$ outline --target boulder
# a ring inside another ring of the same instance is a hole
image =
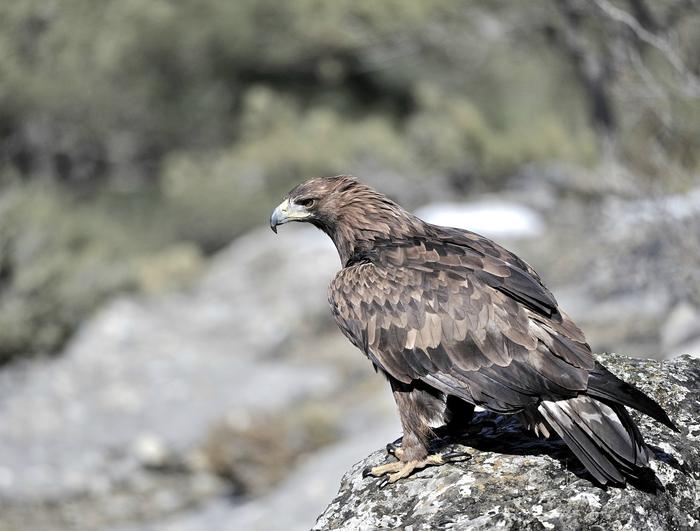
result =
[[[662,346],[666,352],[671,354],[670,358],[674,355],[695,353],[700,356],[700,308],[699,308],[685,301],[677,304],[668,315],[661,331]]]
[[[377,451],[352,467],[343,477],[338,495],[317,520],[314,530],[403,529],[407,530],[440,529],[631,529],[697,529],[700,522],[700,360],[686,356],[664,362],[636,359],[614,354],[600,356],[601,362],[623,379],[634,384],[658,400],[681,429],[681,433],[675,433],[645,416],[632,412],[656,458],[651,464],[659,482],[655,490],[643,485],[604,489],[593,484],[584,469],[560,440],[543,440],[524,430],[516,419],[483,412],[476,415],[473,426],[455,445],[465,447],[472,455],[471,460],[425,469],[404,480],[379,488],[377,478],[362,478],[363,468],[383,463],[388,458],[384,450]]]
[[[348,364],[361,364],[363,374],[371,375],[361,355],[343,356],[351,349],[333,329],[326,299],[327,284],[339,262],[330,240],[312,231],[290,227],[284,238],[276,238],[267,227],[243,237],[213,258],[201,279],[186,290],[174,293],[123,297],[113,301],[85,323],[60,357],[5,367],[0,374],[0,530],[94,530],[129,524],[141,530],[149,523],[222,499],[233,512],[239,497],[273,487],[288,471],[277,463],[282,458],[291,471],[298,458],[345,435],[335,420],[347,418],[329,405],[321,415],[307,415],[305,404],[325,404],[348,388],[348,369],[335,356],[348,357]],[[326,492],[330,493],[355,455],[347,456]],[[327,498],[313,504],[306,527],[326,503]],[[324,342],[325,330],[333,330],[333,343]],[[360,399],[345,400],[356,408]]]

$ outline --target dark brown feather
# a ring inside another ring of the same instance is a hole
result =
[[[564,336],[566,329],[559,327],[560,334],[545,325],[549,319],[507,294],[523,288],[500,289],[484,281],[490,274],[478,268],[484,258],[471,248],[458,247],[453,238],[444,245],[434,236],[429,240],[425,237],[394,241],[388,240],[378,241],[364,262],[343,269],[331,283],[330,298],[336,318],[343,329],[345,321],[366,323],[361,338],[351,338],[356,343],[366,344],[368,355],[393,378],[406,383],[432,375],[444,392],[456,394],[456,387],[475,403],[503,411],[505,403],[515,412],[541,399],[570,397],[585,389],[589,369],[594,367],[593,357],[578,332]],[[521,285],[532,285],[529,292],[536,293],[541,283],[525,271],[494,256],[488,256],[489,268],[505,287],[515,271]],[[548,356],[562,360],[548,365],[541,359],[550,347],[556,350]],[[540,286],[540,299],[545,302],[552,297]],[[378,319],[384,319],[385,327],[377,326]],[[471,245],[480,240],[467,238]],[[455,256],[467,258],[456,262]],[[353,293],[355,298],[347,297],[345,293]]]

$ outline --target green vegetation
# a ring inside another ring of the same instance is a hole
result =
[[[283,3],[271,0],[95,1],[87,0],[24,0],[0,4],[0,362],[14,356],[55,351],[88,313],[109,295],[124,290],[162,289],[185,282],[198,267],[200,253],[213,253],[249,227],[262,224],[275,199],[299,180],[318,174],[351,173],[388,180],[397,175],[415,184],[435,177],[458,193],[502,187],[524,166],[557,163],[592,167],[610,153],[646,181],[663,178],[670,188],[687,186],[700,167],[697,65],[687,61],[699,43],[699,16],[682,3],[669,1],[648,7],[642,0],[616,3],[637,17],[642,33],[617,20],[603,9],[609,3],[542,0],[526,4],[502,1],[394,0],[301,0]],[[675,44],[671,54],[658,42]],[[407,196],[409,204],[427,197]]]
[[[18,354],[50,352],[63,342],[81,321],[109,295],[122,291],[158,291],[185,284],[197,272],[201,260],[195,246],[164,246],[163,233],[144,234],[135,223],[131,227],[125,226],[126,216],[113,216],[108,205],[84,204],[57,188],[45,189],[30,184],[6,191],[0,200],[0,350],[0,360],[6,360]]]

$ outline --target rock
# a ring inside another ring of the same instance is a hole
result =
[[[386,452],[380,449],[351,468],[342,479],[339,493],[316,522],[314,530],[399,529],[423,530],[432,529],[630,529],[697,529],[700,521],[700,360],[686,356],[662,363],[610,354],[601,356],[601,361],[620,377],[636,385],[657,399],[681,428],[679,435],[647,417],[632,413],[657,457],[651,465],[664,489],[655,495],[633,487],[601,489],[593,484],[562,442],[540,440],[522,430],[515,419],[487,413],[478,413],[474,429],[461,440],[473,456],[469,461],[426,469],[405,480],[378,490],[375,478],[362,479],[362,469],[386,461]]]
[[[700,215],[700,188],[694,188],[682,194],[648,197],[632,200],[623,200],[614,196],[608,197],[606,207],[609,211],[608,215],[617,219],[616,230],[621,231],[627,230],[631,227],[635,227],[642,223],[658,223],[660,218],[671,218],[675,221],[680,221]]]
[[[153,525],[121,526],[108,529],[111,531],[306,531],[327,502],[346,468],[343,464],[376,446],[377,437],[391,438],[397,429],[395,423],[372,423],[363,426],[339,444],[326,447],[312,454],[279,485],[267,494],[237,506],[232,505],[227,498],[215,498],[210,502],[194,509],[160,521]]]
[[[534,267],[555,296],[561,309],[567,312],[584,331],[594,350],[632,352],[635,356],[665,359],[681,354],[697,352],[693,342],[685,342],[677,348],[665,343],[661,333],[670,314],[681,300],[700,308],[700,270],[697,266],[700,249],[700,209],[697,202],[698,193],[692,191],[686,199],[669,195],[643,199],[615,196],[583,202],[576,198],[558,194],[550,206],[525,202],[540,212],[547,230],[533,240],[522,238],[515,243],[503,242]]]
[[[353,367],[359,363],[366,378],[375,377],[368,363],[346,343],[332,326],[326,299],[327,284],[338,264],[337,254],[325,236],[308,228],[292,227],[281,239],[265,228],[242,238],[213,258],[202,279],[183,292],[142,297],[123,297],[105,306],[95,317],[87,321],[59,358],[5,367],[0,373],[0,529],[95,529],[134,523],[138,527],[218,498],[234,509],[230,494],[238,488],[216,466],[207,448],[225,424],[232,436],[219,445],[226,465],[228,443],[233,461],[245,444],[241,437],[257,438],[265,434],[247,427],[250,419],[280,418],[305,401],[324,405],[327,410],[343,419],[332,399],[340,397],[353,406],[359,401],[343,393],[362,388]],[[284,433],[289,446],[298,454],[331,442],[325,417],[313,414]],[[273,456],[261,457],[253,470],[250,461],[233,470],[237,478],[255,476],[269,488],[293,471],[294,461],[280,468]],[[389,404],[390,394],[378,400],[375,390],[366,399]],[[343,470],[360,455],[350,454],[341,461]],[[326,500],[311,507],[317,515]],[[334,344],[326,339],[332,329]],[[259,443],[261,455],[268,447]]]
[[[673,357],[674,355],[700,353],[700,309],[687,302],[681,302],[675,306],[669,315],[661,330],[662,344],[666,352],[670,353],[669,357]]]
[[[163,467],[167,460],[167,450],[161,440],[156,436],[149,434],[145,434],[138,438],[134,445],[133,452],[142,465],[146,467],[156,468]]]
[[[553,290],[561,308],[568,313],[585,333],[588,341],[595,350],[612,350],[619,347],[634,352],[637,356],[664,359],[668,357],[657,336],[664,323],[664,309],[670,305],[668,292],[661,286],[650,286],[646,291],[636,290],[624,291],[620,293],[601,295],[588,283],[583,281],[578,285],[570,285]]]

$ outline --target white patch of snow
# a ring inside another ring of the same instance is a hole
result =
[[[415,214],[429,223],[451,227],[467,229],[488,237],[505,237],[518,238],[535,237],[542,233],[544,225],[540,216],[535,210],[517,203],[494,199],[484,199],[479,201],[467,203],[433,203],[420,208]]]

